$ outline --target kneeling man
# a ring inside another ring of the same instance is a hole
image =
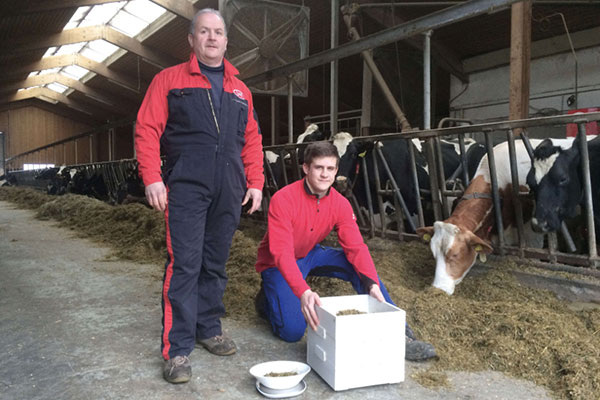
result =
[[[379,279],[369,251],[362,237],[349,201],[332,187],[338,169],[339,159],[336,147],[329,142],[315,142],[305,148],[303,170],[306,177],[283,188],[272,197],[268,214],[268,230],[259,246],[256,267],[262,278],[262,287],[256,298],[256,311],[270,322],[274,333],[285,341],[294,342],[303,338],[307,324],[315,331],[319,322],[314,306],[321,304],[319,295],[311,290],[306,281],[308,275],[334,277],[350,282],[357,293],[370,295],[378,300],[394,304],[389,296],[385,287]],[[427,360],[436,356],[435,350],[431,344],[416,340],[412,330],[406,325],[406,359],[413,361]],[[341,249],[319,245],[333,229],[336,229]]]

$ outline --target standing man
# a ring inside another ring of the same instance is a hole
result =
[[[378,300],[394,304],[378,276],[369,251],[361,236],[350,202],[332,187],[338,169],[339,159],[337,149],[331,142],[313,142],[305,148],[303,170],[306,177],[289,185],[275,193],[271,200],[268,215],[268,230],[259,246],[256,267],[262,278],[262,287],[256,299],[256,307],[259,314],[269,320],[274,333],[285,341],[294,342],[302,338],[308,323],[314,331],[320,323],[314,306],[321,304],[319,295],[311,290],[306,281],[308,275],[335,277],[350,282],[358,294],[369,294]],[[406,325],[406,359],[413,361],[427,360],[436,356],[435,350],[431,344],[416,340],[413,331]],[[319,245],[334,228],[337,233],[342,250]]]
[[[166,229],[167,259],[162,292],[163,324],[161,349],[164,362],[163,377],[170,383],[185,383],[191,379],[191,364],[188,357],[197,343],[216,355],[230,355],[236,352],[235,342],[223,333],[220,318],[226,312],[222,300],[227,280],[225,266],[233,236],[239,222],[242,206],[251,201],[250,214],[258,209],[262,200],[263,174],[262,139],[249,89],[235,76],[239,73],[224,57],[227,44],[226,28],[222,15],[214,9],[203,9],[197,12],[190,25],[188,39],[192,52],[189,61],[163,70],[152,80],[138,114],[135,141],[140,174],[146,187],[146,197],[152,207],[165,213]],[[161,150],[167,158],[161,175]]]

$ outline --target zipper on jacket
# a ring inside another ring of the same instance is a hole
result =
[[[218,122],[214,108],[212,100],[210,93],[210,89],[206,89],[211,109],[211,110],[215,124],[218,133],[220,136],[220,130]]]

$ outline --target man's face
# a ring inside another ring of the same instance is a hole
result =
[[[337,161],[336,157],[322,157],[313,159],[310,165],[303,164],[303,168],[309,188],[316,194],[320,196],[325,194],[329,189],[333,183],[337,172]]]
[[[206,65],[215,67],[220,66],[223,60],[227,44],[227,38],[225,34],[225,28],[223,23],[219,17],[212,13],[204,13],[198,16],[195,25],[195,29],[193,34],[188,34],[188,41],[199,61]]]

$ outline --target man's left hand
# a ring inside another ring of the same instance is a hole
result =
[[[370,289],[369,294],[376,299],[381,302],[385,302],[385,300],[381,291],[378,285],[377,284],[373,284]]]
[[[258,210],[260,207],[262,199],[262,191],[258,189],[254,188],[249,188],[246,193],[242,203],[242,206],[246,205],[249,200],[252,199],[252,203],[251,208],[247,211],[249,212],[246,213],[251,214]]]

